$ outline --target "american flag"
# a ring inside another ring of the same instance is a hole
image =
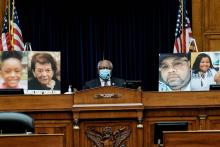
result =
[[[11,27],[13,27],[13,32],[11,35],[9,28],[9,21],[8,6],[6,6],[5,16],[4,16],[2,32],[0,40],[0,50],[4,51],[13,50],[21,51],[24,50],[24,46],[22,34],[21,29],[20,31],[18,16],[15,6],[14,7],[14,15],[13,22],[12,24],[12,20],[10,20],[11,24]],[[12,36],[13,38],[13,44],[12,41]],[[12,18],[11,16],[10,18]]]
[[[188,14],[186,9],[186,5],[184,3],[183,11],[184,13],[182,13],[182,3],[181,0],[179,0],[179,6],[178,10],[176,26],[175,35],[175,41],[174,46],[173,53],[188,53],[189,51],[189,47],[190,41],[192,38],[192,32],[189,17],[188,19]],[[182,23],[182,14],[183,14],[183,23]],[[183,1],[186,2],[186,0]],[[182,28],[182,24],[183,24],[183,26]]]

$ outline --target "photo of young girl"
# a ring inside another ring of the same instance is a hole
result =
[[[0,89],[21,89],[19,88],[27,89],[27,59],[23,52],[19,51],[4,51],[0,52],[0,74],[1,78],[0,79]]]

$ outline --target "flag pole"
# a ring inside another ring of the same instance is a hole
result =
[[[184,53],[184,49],[185,51],[184,46],[184,2],[183,1],[185,0],[181,0],[181,6],[182,4],[181,11],[182,15],[180,16],[182,16],[181,27],[182,32],[181,35],[181,53]]]
[[[11,14],[10,7],[10,0],[7,0],[6,6],[7,5],[6,7],[8,7],[8,25],[9,33],[11,31],[11,27],[10,23],[11,17],[10,19]],[[10,33],[9,34],[10,36]]]
[[[14,48],[14,12],[15,6],[14,8],[15,4],[14,5],[15,1],[13,0],[12,1],[12,13],[11,24],[12,22],[11,29],[11,37],[12,35],[11,42],[12,47],[11,49],[13,52]]]

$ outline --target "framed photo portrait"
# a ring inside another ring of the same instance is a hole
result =
[[[60,94],[61,92],[61,83],[60,85],[61,79],[61,73],[60,62],[61,57],[60,52],[37,51],[30,51],[28,55],[28,93],[31,94]]]

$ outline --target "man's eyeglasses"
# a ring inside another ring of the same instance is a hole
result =
[[[161,64],[159,68],[160,71],[166,71],[171,68],[176,69],[180,69],[181,68],[186,64],[187,60],[177,60],[175,61],[174,61],[170,64]]]

